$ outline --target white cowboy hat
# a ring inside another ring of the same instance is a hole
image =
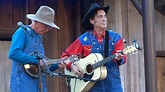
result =
[[[37,14],[28,14],[25,16],[29,19],[37,21],[50,26],[54,28],[61,29],[54,23],[54,19],[55,11],[51,8],[47,6],[41,6],[36,13]]]

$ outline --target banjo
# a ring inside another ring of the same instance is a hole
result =
[[[34,56],[39,60],[46,59],[48,62],[45,64],[43,61],[44,65],[44,66],[48,66],[46,67],[41,67],[41,74],[44,75],[47,73],[48,73],[49,70],[46,69],[49,69],[52,64],[55,64],[62,63],[66,60],[67,60],[67,58],[57,59],[50,59],[43,55],[44,54],[39,53],[36,51],[32,52],[34,53],[30,53],[30,55]],[[34,64],[24,64],[23,66],[25,70],[27,73],[28,74],[33,77],[39,77],[39,71],[40,73],[38,65]],[[77,55],[71,55],[68,59],[70,59],[72,61],[80,60],[79,59]]]
[[[24,65],[23,65],[25,70],[30,76],[35,77],[39,77],[39,72],[38,65],[32,64],[26,64]],[[47,65],[49,67],[51,66],[49,65],[56,64],[63,62],[63,61],[67,59],[49,59]],[[41,67],[42,76],[43,74],[44,76],[46,72],[46,68],[45,67]]]

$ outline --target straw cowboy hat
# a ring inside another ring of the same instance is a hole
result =
[[[59,28],[54,22],[54,19],[55,11],[51,8],[47,6],[41,6],[36,13],[37,14],[28,14],[25,16],[29,19],[37,21],[50,26],[54,28],[60,29]]]
[[[82,20],[82,24],[83,28],[87,30],[91,30],[94,29],[89,20],[89,19],[92,15],[93,13],[100,9],[103,9],[105,12],[107,14],[110,6],[108,5],[105,7],[100,7],[97,3],[93,3],[93,5],[92,3],[88,11]]]

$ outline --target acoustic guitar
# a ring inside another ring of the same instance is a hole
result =
[[[105,79],[107,75],[107,71],[105,66],[104,65],[108,62],[109,62],[115,58],[115,55],[112,55],[106,58],[102,58],[104,57],[99,53],[92,53],[90,54],[86,57],[82,59],[79,59],[79,61],[73,63],[77,66],[82,70],[83,70],[84,74],[83,78],[85,79],[86,78],[90,78],[88,79],[94,80],[96,81]],[[89,91],[95,83],[96,82],[90,81],[89,81],[81,79],[71,78],[70,82],[71,88],[70,87],[71,91],[72,92],[89,92]],[[137,53],[138,50],[142,50],[141,49],[135,41],[134,41],[132,45],[131,46],[127,46],[122,52],[122,54],[132,54]],[[65,74],[69,75],[76,76],[73,72],[71,72],[66,69],[65,70]]]

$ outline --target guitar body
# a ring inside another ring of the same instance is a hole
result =
[[[35,77],[39,77],[39,73],[38,66],[36,65],[32,65],[34,64],[30,65],[32,64],[25,64],[24,67],[25,70],[30,76]],[[45,69],[41,68],[41,72],[42,71]],[[42,75],[45,75],[43,72]]]
[[[84,75],[83,79],[84,78],[88,78],[92,80],[100,80],[105,79],[106,75],[107,77],[107,72],[106,67],[102,66],[95,69],[88,68],[91,66],[89,65],[95,64],[95,63],[100,61],[103,60],[103,56],[101,54],[97,53],[93,53],[91,54],[90,54],[86,57],[76,62],[73,63],[80,68],[82,71],[83,69]],[[83,80],[72,78],[70,82],[71,88],[71,92],[88,92],[92,87],[95,83],[96,82],[94,82]],[[70,75],[77,76],[74,73],[69,71],[65,69],[65,74]]]

